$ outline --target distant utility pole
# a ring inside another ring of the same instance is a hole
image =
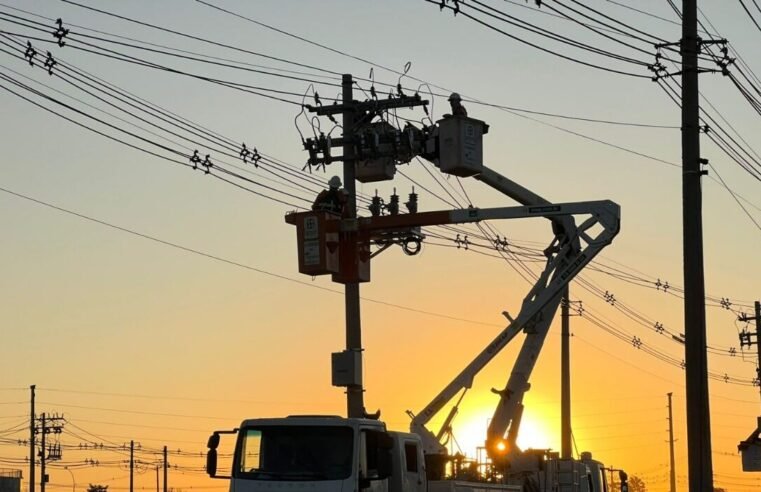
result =
[[[572,449],[571,397],[570,341],[570,318],[573,316],[580,316],[583,311],[583,307],[580,301],[571,301],[569,294],[570,283],[563,289],[561,304],[561,458],[570,460],[573,456]],[[571,304],[577,304],[575,310],[576,314],[571,314]]]
[[[41,434],[41,442],[38,454],[40,461],[41,467],[40,488],[41,492],[45,492],[48,476],[46,472],[46,465],[48,461],[56,461],[61,459],[61,448],[59,442],[51,443],[46,443],[46,439],[49,434],[60,435],[63,429],[63,425],[64,417],[57,414],[50,416],[43,412],[40,418],[35,421],[35,426],[33,434]],[[39,425],[36,424],[39,420]]]
[[[744,329],[739,335],[740,339],[741,347],[756,345],[757,347],[758,358],[757,365],[757,374],[756,379],[759,384],[759,388],[761,393],[761,302],[757,301],[755,303],[755,316],[749,316],[744,314],[738,317],[738,321],[746,322],[755,321],[755,342],[751,340],[753,334]]]
[[[672,401],[672,397],[673,393],[670,392],[667,394],[668,398],[668,410],[669,432],[670,465],[670,492],[676,492],[676,484],[675,461],[673,426]]]
[[[30,447],[29,466],[29,492],[35,492],[35,474],[36,468],[35,464],[36,460],[35,445],[35,431],[36,425],[35,421],[36,417],[35,412],[35,393],[36,385],[30,385],[31,399],[30,422],[30,436],[29,443]]]
[[[133,473],[134,475],[134,440],[130,440],[130,452],[129,467],[130,471],[129,476],[129,492],[134,492]]]
[[[684,309],[687,430],[689,490],[693,492],[713,491],[713,481],[708,384],[704,273],[703,262],[702,203],[700,139],[698,67],[698,56],[701,46],[697,31],[697,0],[683,0],[681,52],[682,60],[681,74],[682,90],[682,169]]]
[[[563,292],[563,298],[561,301],[561,459],[572,459],[571,424],[571,405],[570,376],[570,309],[569,288],[567,285]]]
[[[167,446],[163,446],[163,492],[168,492],[168,471],[167,450]]]

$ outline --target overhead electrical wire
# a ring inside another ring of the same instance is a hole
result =
[[[740,3],[743,9],[744,9],[748,16],[759,31],[761,32],[761,25],[760,25],[746,5],[744,1],[745,0],[739,0]],[[758,8],[758,4],[756,4],[757,9]]]
[[[593,53],[614,59],[620,61],[631,63],[642,66],[648,66],[647,62],[611,52],[555,33],[549,30],[539,27],[484,3],[478,0],[470,0],[475,4],[487,10],[480,9],[467,4],[464,5],[488,16],[537,35]],[[640,50],[649,55],[648,51]],[[640,49],[634,47],[635,51]],[[626,46],[633,47],[631,44]]]
[[[543,47],[514,35],[466,12],[461,10],[457,13],[489,29],[499,33],[509,38],[544,52],[569,61],[588,67],[616,74],[628,76],[636,78],[651,78],[647,75],[634,73],[607,67],[575,58]],[[440,2],[435,0],[423,0],[429,3],[440,5]],[[454,7],[446,5],[445,8],[455,12]],[[636,64],[643,66],[649,65],[644,62],[636,62]],[[469,8],[480,11],[480,9],[469,6]]]
[[[50,96],[44,94],[4,74],[0,74],[0,78],[45,99],[106,126],[163,150],[185,158],[185,160],[177,160],[128,142],[93,128],[59,113],[28,98],[4,85],[0,84],[0,87],[34,105],[68,121],[114,141],[170,162],[192,168],[193,166],[187,161],[191,156],[183,153],[159,143],[141,136],[86,113]],[[209,174],[216,178],[256,195],[296,208],[301,207],[280,199],[268,196],[260,192],[247,188],[219,175],[210,170]],[[291,194],[254,181],[219,166],[215,166],[215,170],[239,179],[277,192],[287,196]]]
[[[148,61],[80,40],[75,42],[94,48],[92,49],[67,43],[67,47],[73,49],[124,62],[144,67],[189,77],[265,98],[298,106],[302,105],[297,101],[265,93],[270,92],[282,95],[301,96],[300,93],[241,83],[214,78],[188,72]],[[0,33],[13,36],[50,44],[56,44],[56,42],[47,39],[9,31],[0,30]]]
[[[312,282],[302,281],[239,262],[227,259],[173,242],[168,241],[124,227],[52,204],[25,194],[19,193],[4,187],[0,187],[0,191],[63,213],[135,236],[196,255],[205,257],[212,260],[282,280],[339,295],[343,295],[343,291],[319,285]],[[499,326],[501,325],[434,312],[372,298],[362,297],[362,300],[376,304],[443,319],[487,326]]]

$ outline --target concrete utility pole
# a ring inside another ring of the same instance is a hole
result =
[[[682,61],[681,79],[682,83],[682,166],[684,295],[687,431],[689,490],[693,492],[713,491],[713,484],[708,383],[703,254],[701,164],[699,135],[700,131],[699,111],[698,58],[701,43],[697,33],[697,0],[683,0],[681,49]]]
[[[31,397],[30,426],[30,437],[29,442],[30,446],[29,467],[29,492],[35,492],[35,474],[36,468],[35,464],[36,460],[35,451],[35,430],[36,426],[35,419],[36,419],[35,412],[35,393],[36,385],[30,385]]]
[[[675,461],[673,426],[672,405],[672,397],[673,393],[670,392],[667,394],[668,398],[668,405],[669,437],[670,461],[670,492],[676,492],[676,484]]]
[[[570,371],[570,309],[569,288],[566,286],[563,293],[563,299],[561,302],[561,409],[561,459],[572,459],[571,410]]]
[[[359,283],[369,281],[369,259],[360,254],[360,249],[370,255],[366,235],[360,238],[360,229],[357,217],[356,198],[357,160],[368,156],[396,158],[399,151],[396,145],[407,146],[408,151],[420,153],[419,146],[422,133],[411,128],[403,132],[397,131],[390,141],[384,127],[379,132],[374,129],[372,119],[382,112],[397,108],[408,108],[429,104],[416,93],[412,96],[404,95],[399,85],[397,95],[382,99],[375,98],[362,102],[353,100],[353,78],[349,73],[342,76],[342,103],[323,106],[315,92],[315,106],[306,105],[309,111],[329,118],[337,124],[335,116],[341,114],[342,138],[333,138],[321,132],[320,137],[303,139],[303,145],[310,154],[308,166],[324,166],[339,161],[343,163],[343,191],[346,201],[336,210],[329,210],[340,222],[338,228],[339,239],[337,265],[320,264],[321,259],[332,255],[334,250],[322,252],[314,237],[301,238],[299,271],[313,275],[332,274],[332,281],[345,284],[345,325],[346,348],[343,352],[333,354],[333,386],[346,387],[347,401],[347,414],[349,418],[378,418],[379,414],[371,415],[366,414],[363,398],[362,365],[362,350]],[[311,215],[307,218],[300,214],[286,214],[286,222],[303,227],[298,234],[320,234],[317,225],[324,217],[324,210],[319,217]],[[385,168],[376,174],[359,174],[359,180],[363,182],[391,179],[394,174]],[[372,139],[371,149],[364,148],[362,133],[373,132],[376,138]],[[332,147],[342,147],[343,154],[337,157],[331,153]],[[308,221],[310,230],[305,232]]]
[[[344,74],[342,78],[342,102],[346,108],[342,114],[342,126],[344,139],[343,152],[343,185],[347,195],[345,217],[352,219],[357,217],[356,204],[355,165],[354,146],[351,140],[354,133],[355,112],[352,108],[353,96],[353,80],[351,74]],[[360,306],[360,291],[358,282],[350,282],[345,284],[346,350],[362,352]],[[356,370],[359,375],[360,385],[347,385],[347,414],[349,418],[364,418],[366,415],[363,398],[364,389],[362,384],[363,376],[362,358],[359,356]],[[348,242],[353,246],[340,253],[352,255],[351,260],[352,265],[357,262],[356,234],[353,241]]]

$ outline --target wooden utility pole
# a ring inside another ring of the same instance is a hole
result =
[[[702,175],[699,137],[700,129],[699,113],[698,58],[701,43],[697,31],[697,0],[683,0],[681,52],[682,60],[681,74],[682,88],[682,167],[684,310],[688,462],[689,490],[693,492],[713,491],[713,485],[708,384],[704,270],[703,265],[702,200],[701,179]]]
[[[675,458],[674,443],[673,425],[672,402],[672,397],[673,393],[670,392],[667,394],[668,398],[668,410],[669,432],[670,465],[670,492],[676,492]]]
[[[569,288],[566,286],[563,293],[563,298],[561,302],[561,458],[566,459],[572,459],[571,410],[570,371],[570,309]]]

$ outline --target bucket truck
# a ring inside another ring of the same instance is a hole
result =
[[[489,129],[483,122],[462,115],[446,116],[433,127],[416,132],[406,129],[390,139],[394,154],[420,155],[434,162],[444,173],[473,177],[518,202],[519,206],[381,215],[351,219],[320,211],[287,214],[285,221],[297,227],[299,270],[308,275],[331,274],[336,281],[369,281],[370,244],[386,246],[396,237],[406,246],[408,241],[420,240],[419,228],[432,225],[473,223],[485,220],[542,217],[550,220],[554,237],[545,252],[547,262],[514,319],[506,314],[510,322],[423,410],[413,415],[410,433],[389,431],[383,422],[370,418],[346,418],[335,416],[298,416],[244,420],[236,430],[215,432],[208,440],[207,472],[214,478],[231,478],[230,492],[247,492],[306,489],[314,491],[473,492],[529,490],[573,492],[608,492],[601,464],[585,454],[581,460],[561,460],[546,452],[520,451],[516,443],[529,378],[567,284],[612,240],[619,230],[620,211],[618,205],[608,200],[553,204],[482,164],[481,136]],[[501,397],[488,431],[486,446],[495,471],[490,482],[484,476],[468,477],[472,480],[445,479],[446,464],[452,460],[441,440],[456,414],[458,405],[478,374],[521,331],[527,335],[505,388],[495,392]],[[356,353],[333,353],[333,384],[339,387],[357,383]],[[237,434],[231,475],[217,475],[217,451],[222,433]],[[435,434],[425,426],[459,393],[459,399],[446,418],[442,430]],[[360,265],[348,270],[341,256],[348,235],[352,235]],[[383,153],[384,138],[374,138],[373,158],[382,159],[384,170],[390,156]],[[320,148],[310,148],[310,160],[316,160]],[[356,154],[367,156],[371,150],[358,148]],[[585,216],[578,227],[573,216]]]

